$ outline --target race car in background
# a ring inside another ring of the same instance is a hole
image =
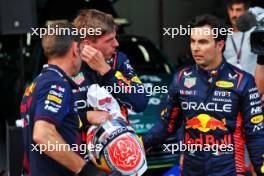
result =
[[[159,117],[160,106],[162,99],[167,92],[169,84],[175,71],[175,66],[172,62],[159,48],[154,45],[151,41],[144,37],[131,35],[117,35],[117,40],[119,41],[119,45],[118,50],[124,52],[128,57],[132,66],[136,71],[141,80],[144,84],[146,88],[148,97],[150,95],[148,105],[145,111],[140,113],[135,113],[130,111],[129,116],[129,121],[136,131],[137,134],[142,135],[150,129],[156,122]],[[175,164],[178,164],[179,153],[173,153],[169,151],[164,151],[164,147],[161,143],[161,145],[154,147],[149,151],[147,156],[148,168],[151,169],[169,168]],[[177,142],[177,136],[178,135],[174,134],[167,139],[163,144],[172,144]]]

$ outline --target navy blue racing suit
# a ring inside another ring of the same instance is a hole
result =
[[[75,147],[75,152],[79,154],[78,146],[81,144],[81,137],[79,132],[80,120],[75,106],[74,108],[74,100],[72,90],[73,88],[77,88],[75,83],[58,67],[54,65],[44,65],[42,72],[38,77],[34,79],[30,86],[26,89],[21,102],[20,111],[23,121],[23,127],[24,149],[25,150],[24,157],[24,168],[27,175],[36,176],[70,176],[76,175],[45,154],[39,149],[48,150],[60,150],[59,146],[45,146],[41,147],[34,142],[33,135],[34,121],[43,120],[55,125],[58,132],[70,147]]]
[[[87,102],[87,91],[90,85],[94,84],[98,84],[107,88],[110,92],[117,100],[120,106],[123,116],[127,117],[129,109],[135,112],[140,112],[144,111],[148,103],[148,98],[144,87],[142,83],[135,73],[135,71],[130,64],[129,60],[125,54],[119,51],[116,51],[115,55],[111,58],[106,61],[111,66],[111,70],[101,77],[97,72],[91,69],[87,64],[83,62],[79,74],[73,78],[78,85],[78,89],[74,90],[73,91],[75,99],[75,104],[78,108],[78,112],[83,123],[83,127],[81,131],[82,137],[82,141],[85,143],[88,124],[86,118],[86,111],[92,111],[93,109]],[[96,168],[91,168],[91,172],[96,175],[106,175],[103,172]],[[111,91],[111,89],[114,90],[114,88],[122,88],[127,91]],[[129,92],[129,87],[133,87],[133,91]],[[87,158],[87,155],[83,157]]]
[[[244,175],[246,171],[244,160],[244,146],[246,145],[255,170],[258,175],[264,175],[264,133],[263,114],[260,96],[253,77],[249,74],[229,64],[223,59],[221,65],[216,69],[208,71],[203,70],[197,65],[183,69],[176,73],[170,86],[161,114],[161,118],[155,126],[147,133],[143,137],[143,141],[146,148],[159,144],[184,121],[184,140],[182,148],[177,148],[184,152],[184,158],[181,172],[183,175],[192,176],[203,176],[208,175],[213,176],[240,175]],[[176,148],[175,144],[163,147],[169,151]],[[183,145],[188,146],[184,149]],[[183,116],[183,120],[179,119]]]
[[[87,103],[87,90],[91,84],[99,84],[99,85],[107,88],[110,92],[117,100],[120,105],[124,115],[127,115],[127,108],[135,112],[140,112],[144,111],[148,103],[148,97],[146,96],[146,92],[142,83],[135,73],[135,71],[130,64],[129,60],[125,54],[119,51],[118,50],[112,58],[107,60],[107,63],[111,66],[111,70],[101,77],[97,72],[91,69],[87,64],[83,62],[79,74],[73,79],[79,86],[78,90],[74,90],[75,104],[77,105],[80,116],[85,125],[85,121],[86,116],[85,112],[92,109]],[[133,87],[130,92],[130,87]]]

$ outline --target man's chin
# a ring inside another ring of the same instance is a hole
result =
[[[107,55],[106,59],[110,59],[111,58],[114,56],[114,53]]]

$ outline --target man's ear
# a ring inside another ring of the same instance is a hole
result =
[[[83,41],[82,39],[81,45],[90,45],[92,42],[92,40],[88,39],[84,39]]]
[[[219,51],[222,52],[224,48],[225,45],[225,41],[223,40],[221,40],[217,42],[217,46]]]
[[[79,47],[77,42],[73,42],[72,45],[73,54],[75,57],[79,55]]]

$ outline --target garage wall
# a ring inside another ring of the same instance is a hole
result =
[[[158,1],[159,0],[120,0],[115,3],[114,7],[120,17],[124,17],[128,19],[131,23],[131,25],[126,28],[125,29],[126,33],[144,36],[145,36],[151,39],[153,42],[158,43],[159,41],[159,20],[158,22],[159,17],[158,10],[159,12]]]
[[[114,8],[116,9],[119,16],[128,18],[132,24],[126,28],[126,32],[131,34],[135,34],[145,36],[149,38],[158,45],[162,47],[166,54],[176,62],[178,57],[188,52],[189,47],[188,40],[188,36],[179,36],[173,39],[167,36],[162,36],[163,32],[161,32],[163,27],[178,27],[181,25],[186,25],[189,20],[196,15],[211,12],[218,15],[222,15],[224,11],[222,2],[218,0],[120,0],[115,3]],[[160,20],[159,13],[160,2],[164,3],[163,4],[163,24],[164,25],[160,26]]]

